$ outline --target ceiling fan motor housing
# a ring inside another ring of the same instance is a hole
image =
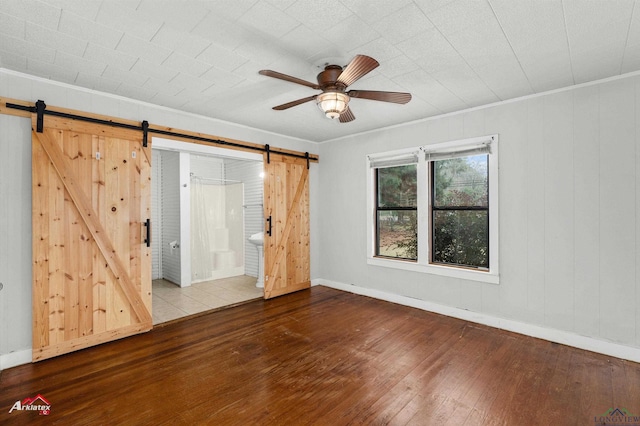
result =
[[[327,65],[324,70],[318,74],[317,79],[319,85],[324,92],[331,91],[335,91],[344,92],[347,86],[337,80],[338,79],[343,70],[341,66],[335,65]]]

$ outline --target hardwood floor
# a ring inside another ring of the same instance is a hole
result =
[[[254,425],[335,425],[360,424],[429,425],[593,425],[608,410],[618,408],[640,417],[640,364],[629,362],[324,287],[315,288],[266,301],[257,301],[157,327],[151,332],[37,363],[11,368],[0,373],[0,424],[90,424],[173,425],[177,424]],[[16,401],[40,394],[52,404],[49,416],[27,411],[9,411]]]

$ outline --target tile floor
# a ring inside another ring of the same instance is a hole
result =
[[[191,286],[182,288],[164,279],[152,280],[152,316],[154,325],[197,313],[254,299],[263,297],[263,288],[255,288],[256,278],[244,275],[229,278],[197,283]]]

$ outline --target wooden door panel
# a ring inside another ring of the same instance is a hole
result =
[[[150,249],[144,244],[143,222],[149,217],[150,162],[147,149],[141,148],[141,135],[131,131],[127,138],[120,128],[113,137],[108,126],[77,124],[72,120],[59,120],[47,117],[44,133],[32,132],[34,261],[33,302],[34,319],[33,330],[33,359],[38,360],[151,329]]]
[[[58,311],[54,297],[49,297],[52,287],[55,287],[54,281],[55,277],[49,274],[48,262],[49,258],[53,258],[53,253],[49,252],[51,238],[49,236],[51,232],[49,228],[52,224],[51,217],[55,217],[51,204],[49,193],[51,171],[49,166],[43,167],[49,161],[47,156],[40,144],[32,143],[32,214],[33,218],[32,231],[33,237],[32,250],[33,264],[32,313],[33,317],[32,344],[34,349],[49,346],[50,337],[56,330],[49,330],[49,324],[50,314],[54,315]],[[53,295],[57,294],[54,288]]]
[[[265,235],[264,246],[265,260],[265,298],[269,298],[310,287],[309,250],[309,195],[308,172],[306,160],[298,158],[271,154],[269,162],[265,164],[265,217],[271,217],[271,236]]]

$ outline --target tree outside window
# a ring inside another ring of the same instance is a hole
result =
[[[376,183],[377,187],[376,196],[376,255],[379,256],[413,260],[417,260],[417,172],[415,164],[382,168],[376,169]]]
[[[431,262],[481,268],[489,268],[489,224],[488,155],[476,155],[465,157],[448,159],[431,162],[431,218],[432,222],[431,237]]]

